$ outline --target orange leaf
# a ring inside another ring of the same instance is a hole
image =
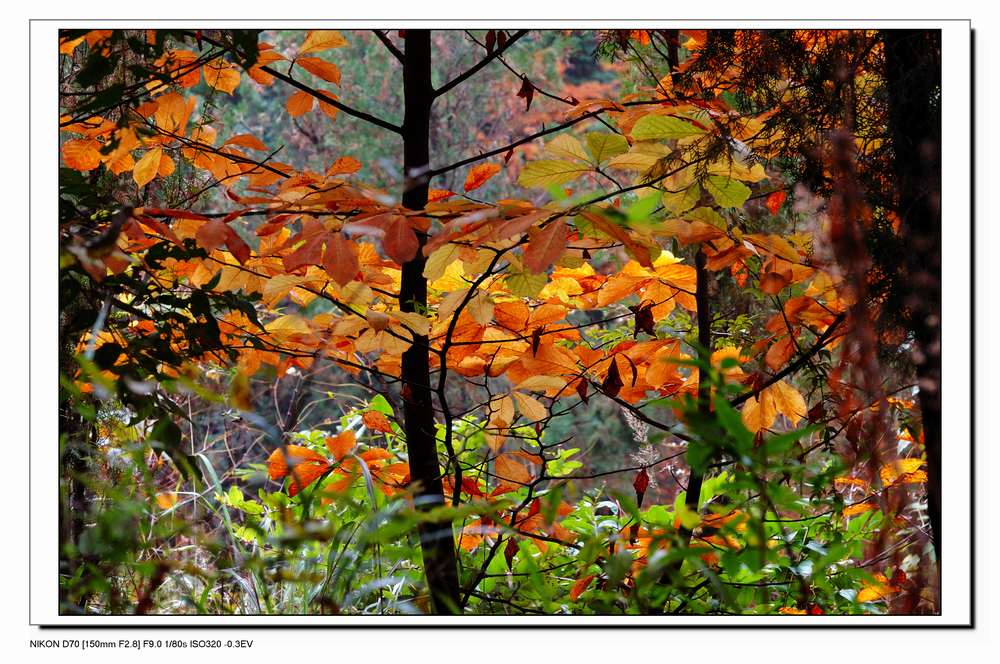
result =
[[[464,186],[464,190],[468,192],[478,188],[500,171],[501,167],[497,164],[486,163],[478,165],[471,169],[466,179]]]
[[[317,57],[301,57],[294,62],[311,73],[326,81],[340,85],[341,75],[339,68],[334,64]]]
[[[394,433],[389,421],[385,415],[377,411],[367,411],[361,416],[366,427],[372,430],[387,433]]]
[[[297,91],[290,96],[286,103],[286,109],[292,117],[298,117],[312,110],[314,104],[314,100],[313,96],[306,92],[301,91]]]
[[[305,447],[296,445],[287,445],[273,451],[267,462],[269,475],[272,480],[279,480],[291,474],[293,479],[289,486],[289,495],[293,496],[317,479],[331,467],[326,458],[317,452]]]
[[[845,507],[842,511],[842,517],[850,517],[869,511],[875,510],[876,506],[870,501],[865,501],[852,504]]]
[[[62,150],[63,161],[68,168],[80,171],[87,171],[95,169],[100,165],[102,157],[100,150],[101,145],[99,141],[91,139],[71,139],[64,144]]]
[[[888,486],[899,483],[915,483],[926,482],[926,473],[919,470],[923,465],[924,460],[917,458],[910,458],[906,459],[900,459],[882,466],[879,472],[883,485]]]
[[[206,83],[211,87],[232,95],[240,82],[240,71],[230,64],[219,59],[208,64],[203,67],[203,72]]]
[[[516,459],[518,458],[511,454],[500,454],[495,461],[495,474],[497,475],[500,486],[511,487],[515,489],[519,488],[532,482],[532,477],[526,466]]]
[[[356,172],[362,167],[361,162],[354,158],[349,156],[346,156],[337,158],[326,172],[326,176],[329,177],[340,174],[348,174]]]
[[[579,597],[591,584],[596,577],[596,575],[588,575],[576,581],[572,587],[570,593],[570,599],[575,602]]]
[[[795,347],[793,340],[790,336],[785,336],[770,347],[765,356],[765,361],[767,365],[772,371],[776,371],[781,368],[794,353]]]
[[[175,492],[160,492],[155,495],[155,501],[160,508],[164,510],[170,509],[178,503],[179,495]]]
[[[345,430],[336,436],[331,438],[326,438],[326,446],[336,460],[339,461],[352,451],[356,445],[356,436],[352,430]]]
[[[235,145],[259,151],[268,151],[268,147],[259,139],[250,134],[240,134],[231,137],[224,145]]]
[[[434,189],[430,189],[428,193],[428,203],[440,202],[456,195],[455,193],[449,190]]]

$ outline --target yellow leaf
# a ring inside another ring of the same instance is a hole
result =
[[[238,70],[230,64],[222,60],[216,60],[203,67],[203,73],[207,84],[211,87],[231,95],[239,85],[240,81],[240,74]]]
[[[797,425],[799,421],[807,415],[807,408],[805,400],[799,391],[784,381],[780,381],[766,389],[773,398],[776,410],[787,418],[793,426]]]
[[[742,412],[742,419],[744,424],[750,432],[756,433],[771,426],[774,422],[776,415],[776,409],[773,399],[768,392],[765,390],[760,393],[760,401],[756,398],[752,397],[745,402]]]
[[[544,188],[554,185],[561,185],[571,181],[591,170],[588,166],[572,162],[560,160],[539,160],[528,163],[521,172],[517,183],[522,186],[533,188]]]
[[[514,391],[512,396],[519,410],[525,418],[531,422],[536,422],[544,419],[548,416],[548,412],[544,405],[536,399],[520,392]]]
[[[842,511],[842,516],[847,517],[855,516],[865,512],[875,510],[876,506],[870,501],[865,501],[846,506]]]
[[[467,304],[467,309],[474,320],[481,325],[487,325],[493,320],[494,308],[494,303],[486,291],[481,291]]]
[[[538,375],[527,378],[515,386],[518,390],[543,392],[560,390],[566,386],[567,381],[562,378],[555,376]]]
[[[161,509],[166,510],[171,508],[177,504],[179,497],[176,492],[162,492],[155,495],[155,500],[157,504]]]
[[[133,172],[133,178],[137,185],[141,187],[149,183],[155,177],[159,170],[161,160],[163,153],[159,146],[148,151],[135,165]]]
[[[300,54],[312,53],[345,46],[349,43],[347,41],[338,30],[311,30],[307,35],[305,40],[299,50]]]
[[[443,277],[448,266],[458,258],[462,248],[457,245],[449,243],[435,250],[427,259],[423,273],[423,276],[430,282],[434,282]]]
[[[586,162],[590,160],[585,149],[579,140],[570,134],[562,134],[557,137],[546,144],[545,147],[546,152],[558,157],[577,159]]]
[[[924,464],[923,459],[913,458],[901,459],[884,465],[880,469],[880,475],[883,485],[888,486],[898,482],[903,483],[906,481],[913,482],[926,481],[926,474],[924,472],[922,481],[919,476],[913,477]]]

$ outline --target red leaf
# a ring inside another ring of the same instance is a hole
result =
[[[765,200],[765,205],[772,215],[776,215],[787,198],[786,191],[781,190],[771,193]]]
[[[760,277],[760,290],[765,293],[771,295],[776,295],[788,285],[790,280],[785,275],[774,272],[767,272]]]
[[[195,238],[198,245],[207,252],[211,252],[226,242],[231,231],[229,227],[220,220],[208,220],[196,230]]]
[[[242,266],[250,258],[251,252],[249,245],[240,237],[232,227],[226,225],[227,232],[226,241],[226,246],[232,254]]]
[[[392,260],[401,265],[413,259],[416,255],[419,248],[419,241],[408,219],[402,216],[396,216],[389,224],[385,231],[382,243],[386,253]]]
[[[283,257],[282,262],[287,272],[294,272],[307,265],[318,265],[321,261],[321,254],[323,246],[324,234],[315,234],[305,241],[303,245],[290,254]]]
[[[650,482],[649,476],[646,469],[642,468],[637,474],[633,482],[633,486],[636,496],[637,505],[641,507],[645,493],[649,486]]]
[[[508,569],[512,571],[512,566],[515,555],[518,553],[519,549],[517,542],[512,538],[508,538],[504,551],[505,558],[507,563]]]

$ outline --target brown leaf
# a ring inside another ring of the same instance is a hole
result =
[[[628,308],[635,314],[635,324],[633,337],[637,338],[640,331],[644,332],[652,337],[656,337],[655,324],[653,316],[653,304],[644,302]]]
[[[776,295],[789,284],[789,280],[785,275],[774,272],[767,272],[760,277],[760,290],[765,293],[771,295]]]
[[[535,88],[527,77],[522,77],[522,84],[516,96],[525,99],[526,103],[525,111],[529,111]]]
[[[541,229],[530,229],[529,234],[530,239],[524,251],[524,265],[535,274],[544,272],[561,257],[566,248],[567,232],[565,222],[560,219]]]
[[[227,240],[231,231],[228,225],[220,220],[211,220],[203,223],[198,229],[195,234],[195,238],[198,245],[207,252],[211,252],[224,244]]]
[[[601,389],[604,393],[611,397],[617,396],[624,385],[623,383],[614,357],[613,357],[607,374],[602,384]]]

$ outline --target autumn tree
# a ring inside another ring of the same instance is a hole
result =
[[[181,413],[169,395],[184,390],[229,406],[269,444],[266,471],[285,491],[259,490],[260,503],[216,481],[215,496],[231,532],[283,562],[299,543],[330,562],[310,604],[345,609],[329,597],[344,564],[338,537],[369,522],[377,589],[384,586],[382,538],[417,531],[427,595],[422,608],[439,613],[552,611],[570,601],[601,613],[760,610],[787,612],[932,611],[935,599],[922,591],[935,560],[924,553],[923,486],[939,461],[939,438],[912,400],[915,364],[923,412],[934,412],[926,384],[938,355],[910,365],[885,350],[907,340],[905,328],[886,317],[900,289],[872,278],[880,269],[904,284],[907,267],[879,250],[933,235],[934,212],[920,185],[929,174],[906,171],[912,152],[933,143],[933,67],[879,32],[615,31],[597,33],[597,55],[618,66],[624,83],[614,99],[550,90],[511,63],[510,54],[531,44],[528,30],[465,33],[478,62],[446,80],[435,81],[433,32],[411,29],[374,34],[401,70],[401,109],[371,108],[332,91],[342,82],[336,54],[350,38],[334,30],[312,30],[284,54],[249,31],[87,31],[63,35],[63,279],[66,514],[85,513],[86,481],[99,463],[100,409],[121,408],[146,445],[168,452],[186,482],[211,482],[206,465],[182,445]],[[283,90],[285,113],[322,118],[333,132],[344,114],[397,138],[403,179],[384,189],[356,177],[362,166],[351,154],[329,154],[324,173],[277,161],[278,149],[214,121],[209,109],[251,89]],[[504,68],[524,112],[547,103],[545,124],[508,143],[449,160],[429,147],[444,118],[434,110],[487,68]],[[594,473],[581,471],[571,441],[550,436],[557,421],[599,400],[614,404],[642,446],[634,461]],[[298,432],[298,399],[325,365],[379,394],[326,431]],[[282,427],[261,416],[252,382],[261,371],[300,377]],[[69,518],[64,537],[66,570],[116,565],[84,540],[94,534]],[[920,349],[933,347],[932,313],[912,308],[904,317]],[[160,557],[134,601],[145,610],[173,567]],[[478,199],[487,181],[513,174],[524,193],[518,198]],[[581,493],[578,483],[615,475],[627,476],[631,493]],[[922,71],[924,86],[896,105],[900,71]],[[652,484],[669,481],[678,487],[674,504],[644,504]],[[226,370],[230,384],[223,399],[208,376],[214,367]],[[177,492],[159,492],[156,507],[175,515]],[[357,495],[376,514],[346,522]],[[924,124],[904,130],[899,113],[923,113]],[[461,193],[434,187],[461,172]],[[894,156],[899,190],[880,167]],[[229,511],[244,513],[238,534]],[[192,93],[204,81],[210,100]]]

